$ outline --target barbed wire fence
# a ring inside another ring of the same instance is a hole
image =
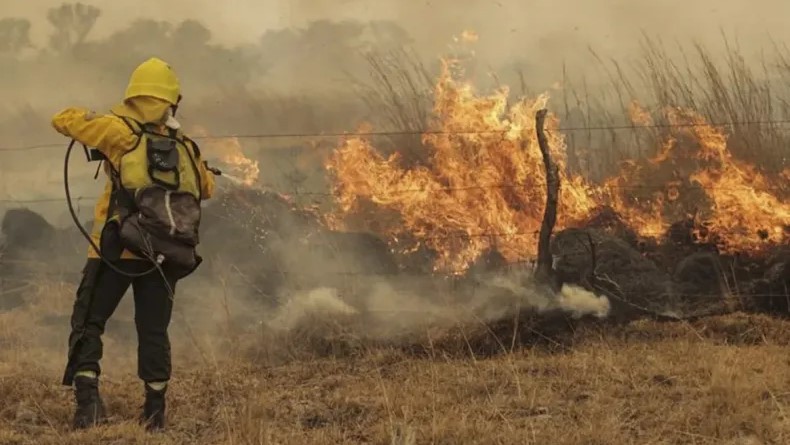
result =
[[[482,129],[454,130],[426,130],[390,130],[363,132],[352,131],[346,132],[303,132],[281,133],[245,133],[204,136],[190,136],[190,138],[199,141],[206,141],[232,139],[256,139],[260,140],[289,138],[294,139],[332,138],[353,137],[357,138],[372,137],[400,136],[443,135],[472,135],[495,134],[502,135],[511,133],[513,129],[500,130]],[[569,132],[576,131],[602,131],[681,128],[710,127],[746,126],[755,125],[790,125],[790,119],[780,119],[778,120],[734,121],[713,123],[701,122],[657,124],[585,126],[561,126],[545,129],[549,131]],[[47,143],[12,146],[0,146],[0,152],[29,151],[65,147],[66,143],[51,142]]]
[[[319,138],[360,138],[405,135],[415,136],[424,135],[459,135],[506,134],[512,130],[480,130],[470,129],[448,131],[426,130],[402,130],[359,132],[308,132],[282,133],[234,134],[191,137],[197,141],[205,141],[255,139],[260,140],[284,138],[310,139]],[[715,127],[759,125],[783,125],[790,124],[790,119],[784,120],[734,121],[715,123],[698,122],[682,123],[626,125],[591,126],[574,126],[549,128],[545,131],[569,132],[574,131],[605,131],[674,128]],[[475,184],[467,186],[460,186],[425,189],[408,189],[388,192],[392,194],[403,193],[447,192],[496,188],[519,188],[527,184]],[[60,148],[65,148],[66,143],[44,143],[40,144],[11,146],[0,146],[0,153],[24,152]],[[61,197],[43,197],[22,199],[0,198],[0,204],[34,204],[58,202]],[[332,193],[324,191],[297,191],[281,191],[284,194],[293,194],[301,196],[332,197]],[[659,189],[665,187],[656,185],[619,185],[606,187],[609,189]],[[79,200],[99,199],[98,195],[88,197],[75,197]],[[766,191],[785,189],[779,186],[766,188]],[[717,187],[716,190],[737,190],[733,188]],[[681,192],[691,187],[673,187]]]
[[[235,134],[192,137],[198,141],[242,140],[247,139],[266,140],[284,138],[309,139],[320,138],[360,138],[410,135],[414,136],[427,135],[460,135],[507,134],[510,130],[424,131],[335,132],[260,134]],[[547,128],[546,131],[603,131],[653,129],[761,125],[783,125],[790,124],[790,120],[767,120],[765,121],[710,123],[665,124],[575,127],[567,127]],[[389,191],[390,194],[411,193],[449,193],[480,189],[520,188],[528,184],[471,184],[466,186],[406,189]],[[508,238],[530,236],[537,237],[538,231],[516,232],[507,233],[461,233],[430,236],[422,239],[471,238],[487,237],[492,238]],[[0,198],[0,207],[23,207],[41,204],[54,204],[65,200],[64,196],[48,196],[38,198],[20,199]],[[14,153],[65,148],[65,143],[46,143],[33,145],[0,146],[0,155]],[[306,196],[331,200],[336,196],[332,192],[324,191],[276,190],[267,185],[262,185],[277,193],[293,196]],[[608,190],[661,190],[667,187],[663,185],[636,184],[607,186]],[[674,186],[674,190],[730,190],[751,190],[749,186],[740,187],[700,187]],[[334,273],[341,276],[355,277],[389,275],[381,272],[347,271]],[[262,268],[259,273],[273,273],[285,275],[298,275],[296,271],[277,269],[267,270]],[[79,196],[71,198],[78,203],[98,200],[100,196]],[[509,267],[534,264],[534,258],[507,263]],[[440,275],[457,275],[469,269],[454,271],[441,271]],[[784,297],[784,295],[754,294],[746,297]],[[406,275],[431,275],[437,272],[419,272],[409,271]],[[51,271],[53,272],[42,272],[59,278],[69,273]],[[786,190],[786,187],[776,187],[764,188],[765,191]],[[396,272],[392,274],[402,276],[403,272]],[[664,235],[655,232],[654,236]]]

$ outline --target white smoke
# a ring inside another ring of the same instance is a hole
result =
[[[305,319],[310,317],[333,318],[339,315],[351,315],[358,314],[358,311],[339,298],[337,289],[318,288],[305,293],[297,293],[280,307],[274,317],[266,324],[271,328],[278,331],[287,331],[296,327]]]
[[[293,294],[265,324],[275,331],[289,331],[311,320],[335,321],[341,319],[360,322],[356,326],[365,331],[359,333],[368,338],[390,338],[422,331],[429,328],[443,327],[479,321],[489,322],[506,318],[524,310],[532,310],[541,313],[552,311],[562,311],[577,319],[588,315],[600,318],[607,317],[611,308],[609,300],[577,286],[565,285],[555,294],[535,285],[523,271],[500,273],[480,282],[471,298],[453,300],[453,294],[438,295],[436,291],[423,293],[398,289],[393,281],[377,280],[361,295],[344,297],[339,290],[323,287],[306,292]]]

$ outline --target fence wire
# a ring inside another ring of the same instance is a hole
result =
[[[272,139],[310,139],[351,137],[355,138],[374,137],[413,136],[433,135],[438,136],[498,134],[503,135],[511,132],[512,130],[471,129],[467,130],[401,130],[358,132],[312,132],[231,134],[207,136],[189,136],[196,141],[210,141],[230,139],[246,140],[251,139],[261,140]],[[742,126],[759,125],[785,125],[790,124],[790,119],[781,119],[779,120],[737,121],[714,123],[653,124],[633,125],[578,126],[560,126],[556,128],[546,128],[546,131],[574,132],[581,131],[604,131],[681,128]],[[0,147],[0,152],[18,152],[65,147],[68,142],[54,143],[47,143]]]

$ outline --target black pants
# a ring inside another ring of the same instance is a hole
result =
[[[175,291],[175,280],[169,277],[167,283],[160,272],[156,270],[142,277],[132,278],[120,274],[110,268],[99,259],[89,259],[85,267],[83,278],[78,290],[71,319],[72,331],[69,338],[69,356],[63,384],[70,386],[76,373],[82,371],[92,371],[99,375],[101,371],[99,363],[103,354],[102,336],[107,322],[131,284],[134,295],[135,322],[138,336],[138,377],[146,382],[169,381],[171,372],[171,355],[168,328],[171,318],[173,304],[172,295]],[[152,262],[137,260],[119,260],[113,263],[122,271],[133,274],[143,273],[152,268]]]

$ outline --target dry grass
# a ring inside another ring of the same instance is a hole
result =
[[[787,122],[790,118],[790,92],[786,81],[790,73],[790,49],[779,44],[762,52],[758,60],[724,37],[720,48],[710,48],[697,43],[668,45],[659,38],[646,36],[642,40],[642,51],[630,60],[609,59],[591,49],[589,59],[575,61],[583,70],[556,72],[562,88],[558,90],[550,89],[549,108],[560,117],[568,145],[569,169],[596,181],[619,173],[619,163],[625,160],[655,155],[666,135],[666,128],[638,128],[649,123],[632,121],[630,109],[634,100],[646,110],[653,124],[668,125],[663,110],[674,107],[685,107],[695,110],[709,122],[724,130],[729,136],[728,148],[735,156],[771,173],[779,172],[788,165],[787,146],[790,141]],[[406,52],[368,57],[371,80],[360,92],[380,127],[413,130],[426,126],[434,76],[415,55]],[[424,161],[420,140],[400,136],[389,141],[405,158],[405,162]],[[529,85],[530,80],[523,72],[517,71],[520,88],[510,84],[512,101],[520,95],[546,91],[549,86]],[[389,146],[381,144],[385,153],[390,151]]]
[[[732,315],[690,324],[635,323],[622,327],[586,325],[549,334],[525,325],[520,344],[502,332],[469,325],[444,334],[425,333],[422,340],[407,347],[371,345],[347,335],[318,338],[308,336],[272,337],[225,330],[228,337],[205,339],[224,329],[204,324],[173,330],[177,365],[170,395],[170,430],[162,436],[150,436],[134,423],[142,402],[142,388],[134,374],[134,341],[108,331],[103,390],[112,418],[111,425],[86,432],[70,433],[71,393],[59,385],[72,287],[40,284],[36,299],[23,308],[0,314],[0,444],[176,444],[361,443],[401,445],[423,443],[646,444],[790,444],[790,420],[785,416],[790,400],[790,323],[760,316]],[[619,125],[628,99],[638,96],[650,109],[667,105],[692,105],[716,123],[790,117],[775,76],[761,72],[768,65],[777,66],[779,79],[790,73],[786,55],[753,70],[741,62],[734,48],[724,65],[719,65],[702,50],[694,56],[701,66],[679,65],[648,42],[640,76],[632,87],[624,68],[610,64],[614,90],[609,97],[598,98],[566,82],[566,120],[575,107],[582,125]],[[424,124],[424,71],[417,62],[401,69],[386,59],[370,59],[374,73],[369,109],[381,108],[381,121],[414,129]],[[570,146],[596,153],[597,165],[588,160],[585,173],[597,178],[609,172],[620,158],[650,154],[657,146],[650,137],[625,132],[573,133]],[[741,155],[751,153],[769,166],[785,163],[787,135],[776,126],[755,133],[754,126],[737,129],[732,148]],[[233,109],[248,120],[233,131],[257,128],[268,107],[254,103]],[[304,124],[306,103],[271,109],[285,110],[270,130],[290,122]],[[319,115],[308,123],[322,129],[345,125]],[[113,323],[129,323],[129,314],[119,313]],[[409,147],[409,140],[393,140],[391,145]]]
[[[65,313],[70,293],[62,288],[41,288],[51,305],[32,305],[1,315],[0,327],[4,341],[0,362],[0,444],[265,444],[274,443],[359,444],[475,443],[594,444],[778,444],[790,441],[790,422],[785,415],[790,399],[789,323],[761,316],[734,315],[688,324],[640,322],[618,327],[587,323],[549,333],[536,330],[525,335],[543,338],[530,347],[512,347],[510,338],[488,339],[494,346],[486,358],[478,351],[495,330],[479,326],[458,327],[456,333],[424,334],[421,342],[406,347],[357,344],[348,349],[350,338],[335,336],[336,348],[315,347],[312,357],[305,353],[316,339],[299,332],[275,345],[258,333],[234,333],[231,343],[245,345],[234,350],[202,348],[203,357],[196,357],[193,341],[201,345],[207,337],[187,338],[182,329],[174,330],[176,371],[170,394],[170,430],[162,436],[150,436],[134,423],[142,402],[142,388],[134,375],[134,342],[123,338],[110,328],[105,363],[104,395],[112,417],[110,425],[78,434],[68,430],[72,406],[71,393],[59,384],[63,319],[49,327],[40,325],[49,313]],[[286,360],[271,360],[272,348],[293,348],[300,343],[303,350]],[[123,322],[128,315],[121,311],[116,320]],[[25,321],[35,320],[33,330]]]
[[[686,107],[697,111],[709,122],[724,130],[729,136],[728,148],[734,155],[770,172],[776,173],[787,165],[788,121],[790,110],[787,105],[790,91],[786,85],[790,56],[787,48],[777,45],[761,52],[760,58],[753,57],[724,36],[720,49],[713,49],[697,43],[668,45],[659,38],[645,36],[642,41],[642,53],[630,62],[608,59],[592,51],[593,62],[591,66],[608,81],[597,89],[589,88],[585,78],[568,73],[563,80],[565,87],[556,100],[566,127],[606,127],[632,125],[629,109],[634,99],[647,109],[654,124],[668,124],[660,110],[673,107]],[[569,151],[576,157],[574,166],[583,174],[598,178],[615,173],[617,164],[622,160],[654,155],[666,130],[658,128],[606,129],[598,131],[582,129],[568,131]]]

